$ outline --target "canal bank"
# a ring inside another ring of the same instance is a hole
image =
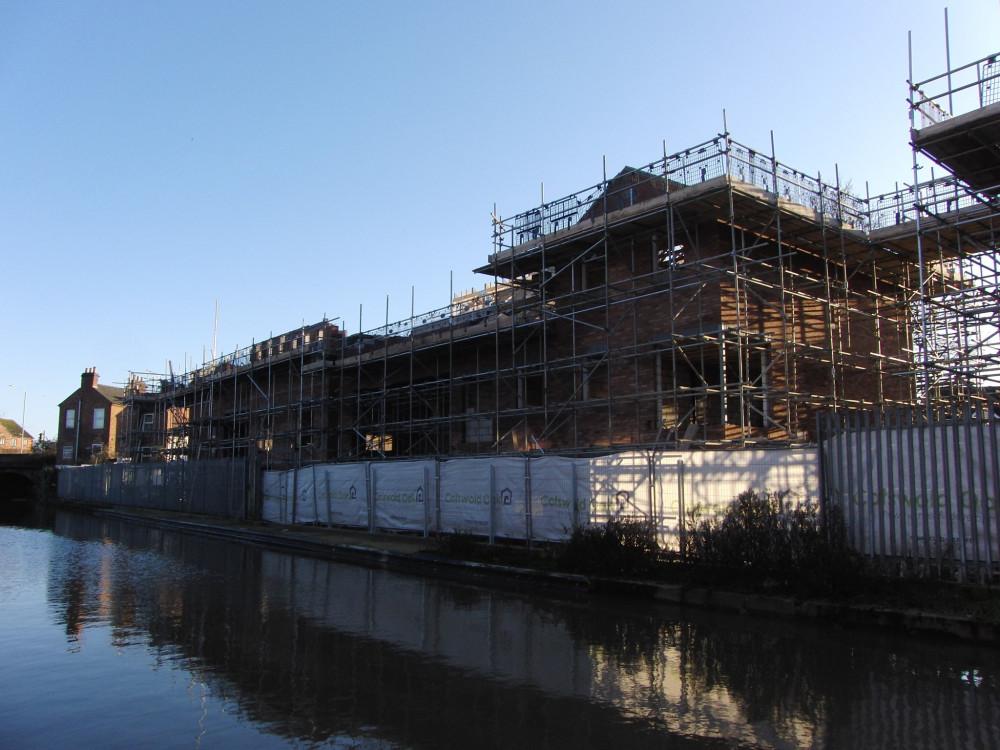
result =
[[[870,628],[949,638],[986,645],[1000,644],[1000,623],[959,615],[821,600],[799,600],[794,597],[724,590],[679,583],[667,583],[564,573],[463,560],[444,556],[436,539],[409,535],[315,526],[283,526],[219,518],[180,516],[64,503],[64,507],[97,516],[241,542],[313,556],[450,579],[520,589],[544,590],[561,597],[627,597],[675,606],[699,608],[756,617],[820,621],[845,627]]]

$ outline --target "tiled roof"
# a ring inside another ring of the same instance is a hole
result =
[[[2,426],[7,433],[15,437],[20,437],[22,433],[22,428],[15,420],[0,418],[0,426]],[[24,438],[34,440],[30,433],[24,432]]]
[[[98,392],[110,401],[115,403],[119,403],[122,401],[124,394],[124,389],[119,387],[110,386],[98,384],[95,387]]]

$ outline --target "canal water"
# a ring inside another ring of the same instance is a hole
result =
[[[83,515],[59,513],[51,529],[0,527],[0,748],[272,748],[751,748],[1000,748],[1000,650],[925,638],[715,614],[631,601],[592,601],[474,586],[350,565]]]

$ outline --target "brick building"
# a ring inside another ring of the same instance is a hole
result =
[[[22,428],[16,421],[9,419],[0,419],[0,454],[31,453],[33,448],[33,437]]]
[[[64,464],[76,464],[91,463],[106,459],[114,459],[117,455],[118,424],[124,392],[123,388],[99,384],[96,368],[88,368],[82,373],[80,387],[58,405],[60,410],[57,443],[57,461]]]
[[[485,287],[456,295],[446,307],[350,335],[325,320],[233,353],[186,374],[134,377],[126,401],[130,412],[126,455],[136,459],[155,455],[199,457],[251,455],[277,467],[325,461],[554,451],[567,456],[628,449],[717,448],[796,445],[814,441],[817,412],[926,405],[930,412],[950,399],[977,399],[1000,383],[998,225],[1000,185],[1000,61],[994,55],[910,88],[915,186],[864,198],[721,135],[507,218],[494,217],[493,250],[478,271]],[[920,93],[949,89],[976,93],[966,114],[951,115],[951,96]],[[947,175],[918,184],[917,159],[931,158]]]
[[[461,293],[447,307],[350,336],[326,320],[237,351],[182,376],[134,376],[126,395],[128,457],[257,455],[274,465],[366,458],[551,451],[568,454],[633,448],[718,447],[801,444],[812,440],[816,410],[911,403],[917,395],[911,348],[911,297],[916,262],[906,221],[873,240],[873,215],[861,201],[721,135],[704,144],[609,179],[495,224],[494,251],[477,271],[489,279],[483,290]]]
[[[336,432],[332,419],[331,398],[340,381],[333,364],[343,351],[343,331],[327,319],[268,339],[219,358],[194,371],[180,375],[132,373],[124,393],[124,407],[120,419],[120,454],[134,460],[259,455],[265,463],[289,464],[301,461],[326,460],[331,454],[330,439]]]

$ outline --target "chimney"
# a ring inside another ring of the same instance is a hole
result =
[[[94,366],[85,370],[81,377],[81,388],[92,388],[96,386],[98,381],[98,375]]]

